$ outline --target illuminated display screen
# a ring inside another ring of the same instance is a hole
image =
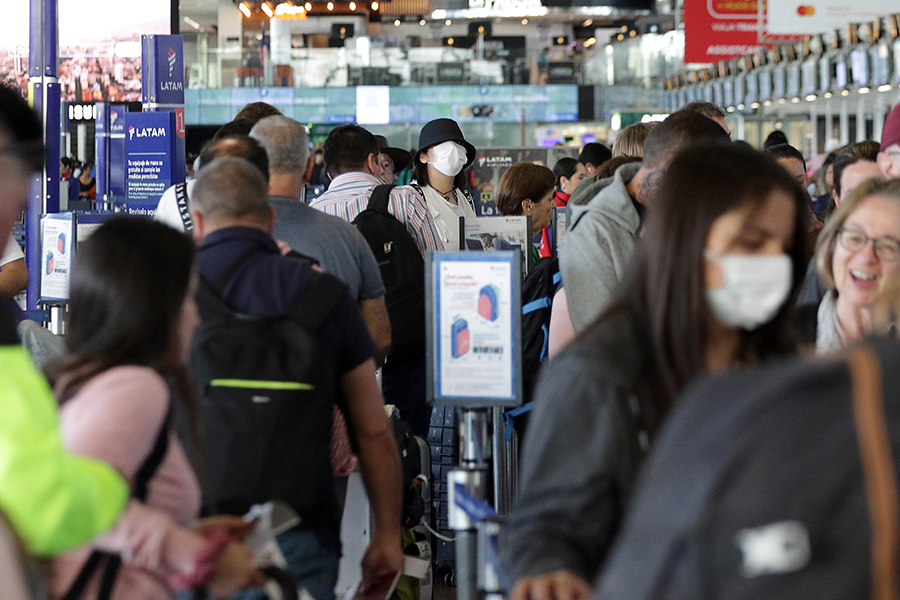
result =
[[[59,77],[63,100],[73,102],[108,101],[140,101],[141,87],[140,73],[141,63],[140,36],[144,34],[169,34],[171,30],[171,0],[141,0],[138,11],[120,0],[59,0],[58,14],[59,28]],[[0,83],[21,89],[23,94],[27,94],[28,78],[29,31],[29,3],[25,0],[11,0],[3,3],[3,16],[0,20]]]
[[[384,88],[389,94],[389,104],[378,103],[376,121],[395,123],[423,123],[446,116],[460,122],[519,122],[524,118],[526,122],[570,122],[578,120],[578,86],[561,84],[541,86],[445,86]],[[235,88],[185,90],[186,123],[190,125],[219,125],[230,121],[241,107],[249,102],[264,101],[276,106],[286,115],[304,123],[331,124],[355,122],[361,114],[356,88]],[[388,110],[389,121],[384,120],[384,108]],[[362,110],[374,110],[371,105]]]

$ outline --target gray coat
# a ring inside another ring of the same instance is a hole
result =
[[[614,539],[648,442],[635,413],[633,390],[646,365],[646,352],[629,318],[610,318],[571,345],[545,368],[536,394],[535,405],[523,450],[519,496],[501,539],[501,561],[512,582],[522,577],[566,569],[589,581],[596,575]]]
[[[614,177],[597,183],[608,182],[586,205],[571,207],[572,217],[560,251],[560,267],[571,319],[577,335],[581,333],[598,318],[609,303],[618,284],[624,274],[636,247],[641,218],[626,187],[640,168],[640,163],[625,164],[617,170]]]

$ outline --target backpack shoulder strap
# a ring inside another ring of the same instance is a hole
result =
[[[316,273],[314,277],[302,292],[291,304],[289,314],[293,320],[311,331],[316,331],[321,325],[334,311],[339,303],[348,292],[347,286],[337,278],[326,273]]]
[[[136,473],[134,486],[132,494],[135,498],[143,502],[146,501],[149,490],[149,483],[152,479],[161,465],[164,458],[168,450],[169,442],[169,434],[172,422],[172,410],[170,405],[168,409],[159,431],[152,450]]]
[[[186,182],[182,182],[175,185],[175,189],[174,190],[178,209],[182,222],[185,233],[189,233],[193,231],[193,224],[188,203],[187,184]]]
[[[389,214],[388,207],[391,192],[395,186],[394,184],[384,184],[375,187],[369,199],[367,210],[372,210],[379,213],[385,214]]]
[[[477,212],[474,199],[468,189],[462,187],[461,191],[464,197],[471,207],[477,214]]]
[[[283,255],[284,256],[292,259],[299,260],[306,262],[307,264],[319,266],[320,264],[318,260],[314,258],[307,255],[301,253],[295,250],[291,249],[288,253]]]
[[[425,198],[424,191],[417,181],[411,181],[409,185],[411,187],[417,192],[424,202]]]
[[[853,410],[863,470],[872,533],[871,554],[872,599],[883,600],[900,597],[900,579],[897,568],[900,557],[900,503],[897,490],[897,478],[885,416],[882,385],[882,370],[879,357],[871,346],[861,345],[850,351],[848,361],[852,390]]]

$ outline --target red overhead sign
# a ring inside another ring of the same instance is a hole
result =
[[[685,56],[685,63],[711,63],[751,53],[768,45],[760,44],[758,40],[757,0],[684,0]]]

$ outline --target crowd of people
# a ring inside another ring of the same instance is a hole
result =
[[[255,524],[240,518],[253,504],[280,500],[300,521],[276,538],[291,575],[317,600],[333,600],[341,555],[340,522],[347,477],[359,465],[375,523],[362,564],[363,588],[373,588],[403,568],[401,529],[410,520],[401,455],[385,404],[394,406],[415,435],[426,436],[431,418],[426,389],[423,259],[426,253],[460,249],[460,220],[477,216],[466,174],[478,152],[451,119],[437,119],[421,128],[417,152],[407,153],[355,123],[333,128],[319,154],[312,153],[306,128],[265,103],[246,105],[203,150],[194,178],[163,193],[154,219],[114,216],[81,245],[72,276],[65,349],[39,373],[20,344],[9,304],[0,305],[0,407],[0,514],[28,554],[49,559],[43,577],[50,598],[173,598],[178,590],[203,588],[219,596],[257,597],[264,577],[242,539]],[[499,544],[510,600],[683,597],[663,572],[680,574],[685,591],[712,581],[751,591],[759,574],[800,572],[777,561],[798,545],[779,534],[752,547],[738,533],[795,516],[789,509],[770,519],[716,530],[712,506],[684,531],[659,526],[660,512],[678,514],[687,500],[665,492],[701,478],[719,454],[680,464],[680,447],[692,449],[686,415],[709,416],[696,406],[704,400],[724,412],[715,388],[697,383],[716,376],[749,399],[760,382],[787,407],[796,393],[784,371],[805,369],[815,353],[832,395],[849,388],[840,355],[872,336],[895,340],[900,256],[900,105],[889,113],[881,140],[848,144],[824,164],[834,187],[811,199],[804,156],[782,139],[760,151],[732,139],[721,108],[693,102],[656,124],[635,124],[621,131],[612,148],[593,143],[553,166],[515,163],[501,177],[494,196],[501,215],[531,215],[531,239],[542,240],[556,210],[568,213],[558,257],[533,247],[532,274],[560,273],[542,339],[551,368],[533,367],[527,393],[534,406],[524,436],[519,494]],[[43,164],[40,123],[15,91],[0,88],[0,239],[6,239],[26,198],[30,173]],[[737,554],[661,559],[658,550],[673,539],[708,552],[720,531],[737,533]],[[841,535],[868,535],[865,523],[818,533],[834,541],[825,552],[811,532],[809,563],[842,554]],[[0,261],[0,292],[6,300],[21,288],[21,272]],[[0,597],[20,600],[29,581],[0,572]],[[866,498],[858,463],[839,493]],[[307,204],[304,191],[314,175],[329,182],[326,191]],[[87,192],[92,182],[88,168],[71,179]],[[413,183],[396,186],[397,173],[411,166]],[[666,464],[691,476],[666,482]],[[741,470],[714,489],[737,489]],[[783,491],[776,476],[765,499]],[[817,421],[793,424],[807,432]]]

